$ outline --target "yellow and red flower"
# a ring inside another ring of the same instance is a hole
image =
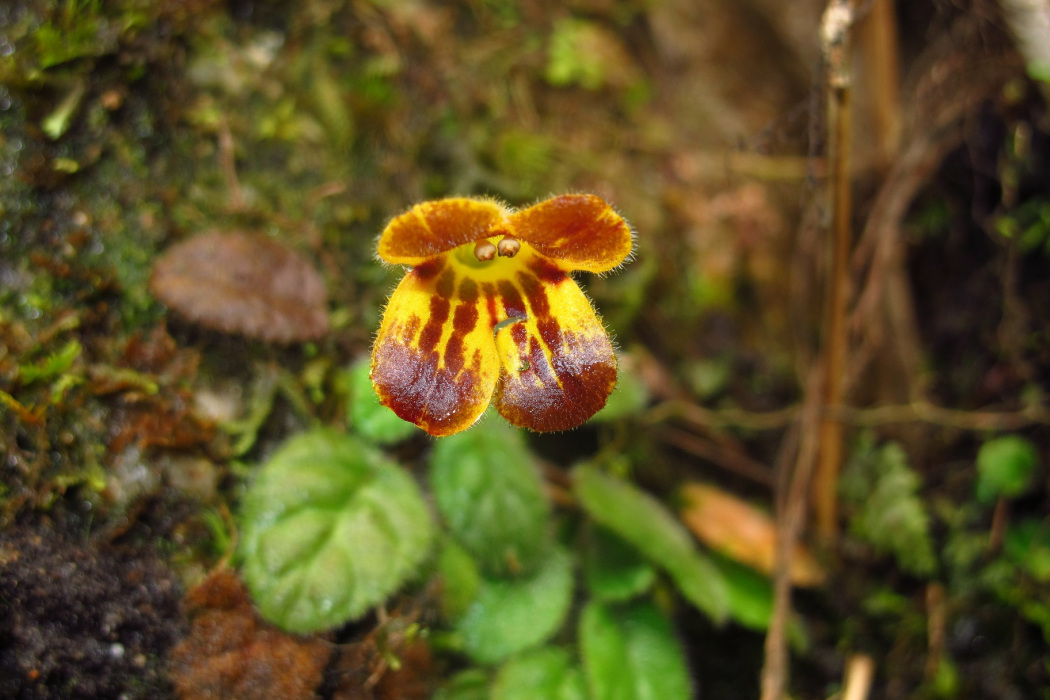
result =
[[[613,346],[590,302],[569,274],[576,269],[600,274],[623,264],[633,248],[630,226],[598,196],[565,194],[516,212],[488,199],[456,198],[420,203],[391,221],[378,240],[378,256],[387,262],[412,267],[391,296],[374,345],[371,378],[381,401],[402,418],[435,435],[450,435],[473,425],[491,402],[510,423],[542,432],[576,428],[603,407],[616,382],[617,368]]]

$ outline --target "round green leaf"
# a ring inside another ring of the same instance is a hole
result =
[[[470,669],[460,672],[454,676],[445,684],[434,693],[433,700],[490,700],[488,674],[480,669]]]
[[[607,475],[591,465],[583,465],[573,471],[574,490],[580,502],[592,519],[618,535],[656,565],[667,571],[684,597],[718,623],[723,621],[728,611],[728,594],[725,582],[719,570],[698,551],[690,535],[672,514],[657,500],[625,481]]]
[[[419,428],[397,416],[390,408],[382,405],[373,387],[370,375],[370,360],[364,359],[354,364],[348,371],[349,396],[348,413],[353,430],[359,435],[377,444],[384,445],[396,443],[407,439],[420,432]]]
[[[488,421],[472,429],[443,439],[434,448],[431,459],[430,481],[438,509],[445,520],[451,533],[478,561],[485,572],[498,576],[513,575],[533,570],[546,548],[550,507],[542,480],[518,431],[499,421]]]
[[[598,526],[590,529],[584,553],[584,572],[587,585],[594,597],[607,602],[624,601],[639,595],[649,589],[655,580],[655,570],[650,563],[642,558],[636,549],[608,529]]]
[[[491,700],[534,700],[539,697],[548,700],[587,700],[586,687],[582,673],[573,663],[567,650],[553,647],[539,649],[511,659],[498,672],[490,695]]]
[[[507,579],[483,579],[475,600],[457,625],[457,630],[462,638],[464,651],[479,663],[488,664],[498,663],[516,653],[538,645],[551,637],[563,624],[571,603],[573,587],[572,557],[564,550],[557,546],[551,550],[535,573],[529,578]]]
[[[1034,446],[1028,439],[1015,435],[1005,435],[985,442],[980,448],[977,458],[977,467],[978,475],[976,489],[977,499],[983,503],[993,503],[998,497],[1011,498],[1023,495],[1030,487],[1034,473],[1038,465],[1038,455]]]
[[[327,431],[315,431],[292,438],[273,455],[246,491],[240,515],[242,569],[246,583],[263,616],[286,630],[302,633],[326,629],[358,617],[393,593],[419,567],[429,550],[432,528],[429,512],[414,480],[403,470],[357,439]]]
[[[682,652],[669,621],[654,605],[648,602],[635,603],[625,607],[610,607],[592,600],[582,612],[579,633],[584,669],[592,700],[685,700],[692,697],[691,683]]]

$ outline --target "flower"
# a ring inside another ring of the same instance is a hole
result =
[[[378,256],[386,262],[412,266],[390,298],[373,348],[371,377],[380,400],[402,418],[437,436],[454,434],[474,424],[491,402],[510,423],[542,432],[576,428],[603,407],[616,382],[617,368],[613,345],[585,295],[569,274],[576,269],[599,274],[620,266],[632,252],[633,238],[629,225],[598,196],[565,194],[516,212],[488,199],[455,198],[419,203],[390,222],[379,238]]]

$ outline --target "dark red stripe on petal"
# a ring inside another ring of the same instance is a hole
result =
[[[472,279],[466,276],[460,285],[458,292],[458,296],[462,301],[472,303],[477,301],[479,294],[477,283]]]
[[[529,269],[542,281],[548,283],[557,283],[568,277],[564,271],[547,258],[537,255],[532,258],[528,265]]]
[[[515,317],[524,318],[527,316],[525,304],[516,286],[508,280],[501,280],[498,284],[498,290],[503,302],[507,317]]]
[[[550,310],[549,302],[545,291],[544,286],[536,276],[524,272],[520,272],[516,275],[534,316],[540,317],[550,315]]]
[[[410,344],[414,341],[416,333],[418,330],[422,320],[417,316],[413,315],[403,323],[397,333],[403,343]]]
[[[527,273],[519,272],[518,278],[535,320],[542,340],[552,352],[563,343],[561,328],[556,318],[551,315],[551,310],[544,284],[536,277]],[[565,280],[565,275],[561,273],[561,278]]]
[[[435,289],[437,295],[445,299],[452,299],[455,289],[455,271],[451,268],[447,268],[441,275],[437,281]]]
[[[465,338],[476,327],[479,316],[476,303],[464,303],[457,305],[453,319],[453,331],[446,345],[444,353],[444,365],[453,375],[458,374],[463,369],[465,360],[464,345]]]
[[[486,302],[486,307],[488,315],[488,321],[490,328],[494,328],[499,323],[497,301],[496,297],[497,293],[495,285],[488,283],[484,283],[482,289]]]
[[[448,320],[451,306],[449,300],[435,295],[430,300],[429,308],[430,312],[418,342],[419,349],[425,354],[434,351],[441,337],[444,324]]]
[[[437,276],[445,268],[446,257],[442,255],[426,261],[414,267],[410,273],[418,277],[420,281],[427,281]]]
[[[567,344],[563,343],[561,328],[557,320],[549,316],[537,319],[537,327],[541,338],[551,352],[555,352],[561,347]]]

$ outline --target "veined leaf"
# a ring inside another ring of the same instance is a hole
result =
[[[539,697],[548,700],[587,700],[586,686],[580,669],[573,664],[569,653],[565,649],[553,647],[539,649],[511,659],[498,672],[490,695],[491,700],[534,700]]]
[[[244,577],[263,617],[294,633],[327,629],[359,616],[394,592],[419,566],[429,551],[432,528],[429,512],[415,482],[406,472],[357,439],[327,431],[315,431],[292,438],[264,466],[246,493],[240,515],[241,531],[241,555]]]
[[[533,571],[548,544],[548,522],[550,507],[540,475],[528,452],[518,431],[498,421],[488,421],[472,429],[443,439],[435,446],[431,459],[430,481],[438,508],[452,534],[479,562],[485,572],[497,576],[516,575]]]
[[[686,700],[692,696],[691,684],[681,649],[668,619],[651,603],[635,603],[625,607],[614,607],[591,601],[582,613],[579,634],[584,668],[592,700]]]
[[[539,569],[529,578],[505,579],[483,579],[474,602],[458,623],[457,630],[463,638],[464,650],[479,663],[487,664],[497,663],[519,652],[540,644],[551,637],[562,625],[568,612],[573,593],[573,574],[571,557],[565,550],[555,547],[544,559]]]

